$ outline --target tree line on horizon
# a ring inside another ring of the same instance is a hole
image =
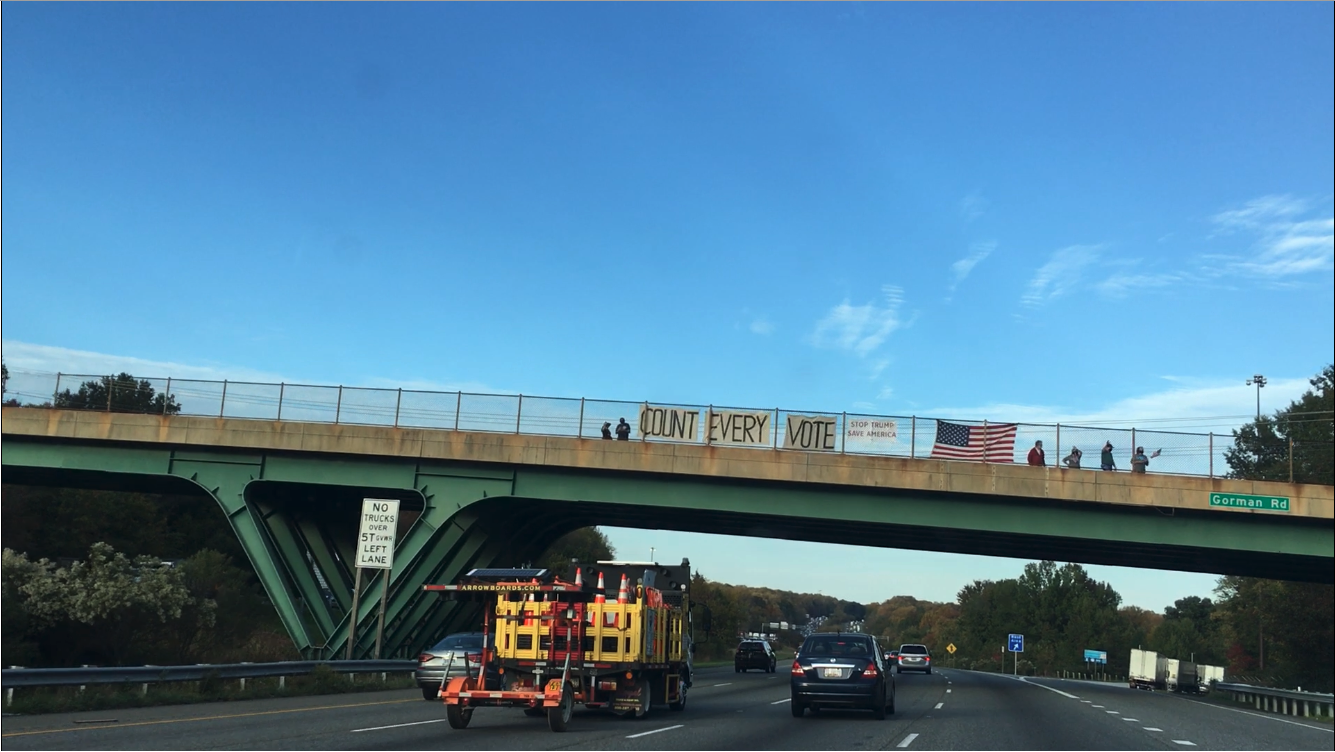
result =
[[[3,486],[3,637],[6,660],[19,666],[278,659],[296,654],[219,508],[194,497],[39,487]],[[1124,672],[1129,648],[1139,646],[1227,667],[1230,674],[1272,684],[1330,690],[1332,671],[1332,586],[1235,577],[1220,578],[1213,599],[1187,596],[1159,613],[1121,604],[1121,596],[1074,563],[1036,562],[1013,580],[976,580],[960,590],[954,603],[936,603],[902,595],[868,606],[830,596],[719,583],[697,572],[692,595],[713,614],[713,636],[701,649],[701,660],[731,657],[738,636],[772,622],[803,624],[814,617],[828,630],[854,621],[892,646],[905,642],[927,643],[941,659],[980,669],[1000,669],[1005,634],[1023,631],[1029,640],[1019,668],[1038,673],[1082,669],[1083,649],[1107,650],[1110,672]],[[1285,408],[1240,427],[1226,453],[1231,478],[1288,481],[1290,440],[1316,450],[1295,456],[1294,481],[1335,485],[1330,451],[1335,445],[1335,369],[1330,364],[1311,380],[1313,388]],[[77,390],[65,390],[46,406],[173,414],[181,409],[173,396],[156,393],[150,382],[124,373],[84,382]],[[610,541],[598,528],[582,528],[553,543],[541,561],[558,571],[571,557],[587,561],[615,557]],[[119,583],[139,569],[167,572],[152,582],[168,596],[140,587],[90,610],[78,589],[101,587],[97,572]],[[73,594],[63,600],[50,596],[53,581]],[[793,647],[800,636],[790,629],[779,641]],[[152,558],[172,560],[177,566],[154,569]],[[943,648],[953,642],[958,652],[948,657]]]

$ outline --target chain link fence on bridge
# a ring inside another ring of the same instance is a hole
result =
[[[337,386],[161,378],[129,378],[79,374],[44,374],[14,371],[4,398],[26,404],[118,412],[177,414],[188,416],[361,425],[601,439],[605,425],[613,437],[622,419],[631,426],[631,441],[709,444],[709,415],[746,413],[765,417],[763,431],[752,437],[751,448],[787,449],[785,433],[800,417],[817,418],[830,427],[819,450],[836,453],[923,459],[933,458],[939,432],[985,427],[989,422],[822,411],[652,403],[656,407],[685,411],[692,421],[673,439],[641,436],[638,430],[643,402]],[[1232,435],[1053,424],[1000,424],[992,421],[991,427],[1015,426],[1013,450],[989,460],[1025,464],[1030,449],[1041,440],[1048,465],[1100,470],[1104,445],[1111,445],[1112,465],[1117,471],[1130,471],[1132,454],[1140,447],[1149,459],[1149,471],[1154,473],[1224,477],[1230,470],[1224,454],[1232,445]],[[1294,442],[1287,458],[1300,478],[1312,467],[1328,466],[1335,457],[1332,445],[1321,442]],[[1072,450],[1079,449],[1078,466]]]

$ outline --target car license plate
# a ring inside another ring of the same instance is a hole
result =
[[[835,679],[842,678],[842,669],[835,667],[826,667],[822,669],[821,677],[826,678],[833,678]]]

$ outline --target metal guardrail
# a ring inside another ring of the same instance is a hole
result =
[[[1330,717],[1335,714],[1335,695],[1328,693],[1317,693],[1262,687],[1244,684],[1217,682],[1212,685],[1213,691],[1229,693],[1234,701],[1250,703],[1259,710],[1303,717],[1321,716]]]
[[[136,683],[145,684],[203,680],[207,678],[228,679],[242,679],[309,675],[322,665],[337,674],[408,672],[416,669],[418,662],[413,660],[334,660],[330,661],[293,661],[262,663],[208,664],[169,666],[84,667],[76,668],[32,668],[14,667],[2,669],[3,688],[10,691],[14,688]]]
[[[117,412],[168,412],[180,415],[503,433],[598,439],[604,423],[615,425],[623,416],[634,425],[645,402],[379,388],[136,377],[133,385],[97,375],[11,371],[11,383],[23,376],[25,387],[7,393],[60,406],[66,402],[81,408]],[[1007,423],[1016,426],[1013,452],[1006,461],[1023,464],[1029,448],[1040,439],[1048,450],[1047,465],[1059,467],[1071,446],[1083,447],[1083,470],[1099,468],[1099,448],[1112,442],[1117,470],[1128,471],[1133,447],[1142,446],[1152,455],[1150,469],[1154,473],[1217,477],[1228,468],[1225,452],[1233,443],[1232,435],[1079,425]],[[818,450],[846,454],[930,458],[942,423],[985,428],[989,421],[861,414],[838,411],[791,410],[772,408],[739,409],[770,417],[755,448],[781,449],[787,416],[822,415],[834,422],[828,444]],[[672,443],[708,443],[705,424],[708,411],[740,410],[734,406],[649,403],[656,406],[696,412],[697,420],[688,437],[647,439]],[[1290,465],[1330,460],[1329,447],[1289,446]],[[147,394],[144,384],[156,394],[151,405],[141,405]],[[82,385],[90,382],[96,387],[83,394]]]

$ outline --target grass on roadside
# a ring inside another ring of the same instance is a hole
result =
[[[149,684],[146,693],[142,684],[104,685],[89,685],[82,691],[77,687],[16,688],[12,702],[5,710],[6,714],[30,715],[65,712],[92,711],[211,702],[322,695],[412,688],[416,686],[412,674],[388,673],[383,681],[379,673],[343,675],[321,666],[311,675],[287,677],[282,688],[277,677],[247,679],[243,690],[239,680],[211,678],[200,681]]]

